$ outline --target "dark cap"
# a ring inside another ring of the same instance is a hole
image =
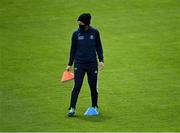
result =
[[[84,13],[79,16],[77,21],[81,21],[82,22],[86,25],[89,25],[91,20],[91,14],[89,13]]]

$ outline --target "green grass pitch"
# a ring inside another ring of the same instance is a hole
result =
[[[0,103],[0,131],[145,131],[180,131],[180,29],[180,0],[92,0],[0,0]],[[70,96],[73,85],[72,81],[65,84],[60,84],[59,79],[68,62],[71,37],[72,33],[77,27],[76,19],[82,12],[90,12],[92,15],[92,25],[100,30],[104,50],[105,62],[105,67],[104,71],[99,72],[99,108],[101,115],[97,117],[86,117],[82,115],[91,104],[90,93],[86,77],[79,96],[76,113],[78,117],[72,118],[68,118],[66,114],[69,104]]]

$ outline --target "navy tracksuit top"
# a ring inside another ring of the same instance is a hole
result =
[[[75,63],[80,63],[84,64],[89,63],[97,63],[97,55],[100,62],[103,61],[103,51],[101,42],[100,35],[98,30],[92,27],[88,27],[90,28],[86,31],[83,31],[78,28],[73,34],[72,37],[70,53],[70,56],[68,65],[72,66],[74,59],[75,61]]]

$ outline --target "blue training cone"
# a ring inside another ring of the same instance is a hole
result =
[[[83,114],[86,116],[92,116],[99,115],[99,112],[97,111],[98,110],[93,107],[89,107],[85,113]]]

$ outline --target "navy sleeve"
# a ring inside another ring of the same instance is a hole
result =
[[[96,46],[97,55],[98,55],[99,62],[104,62],[104,61],[103,57],[104,59],[103,54],[103,50],[101,41],[100,36],[100,34],[97,30],[97,34],[96,43],[97,43]]]
[[[72,66],[74,60],[77,47],[77,45],[76,36],[75,31],[72,36],[71,43],[70,54],[69,61],[68,65],[71,66]]]

